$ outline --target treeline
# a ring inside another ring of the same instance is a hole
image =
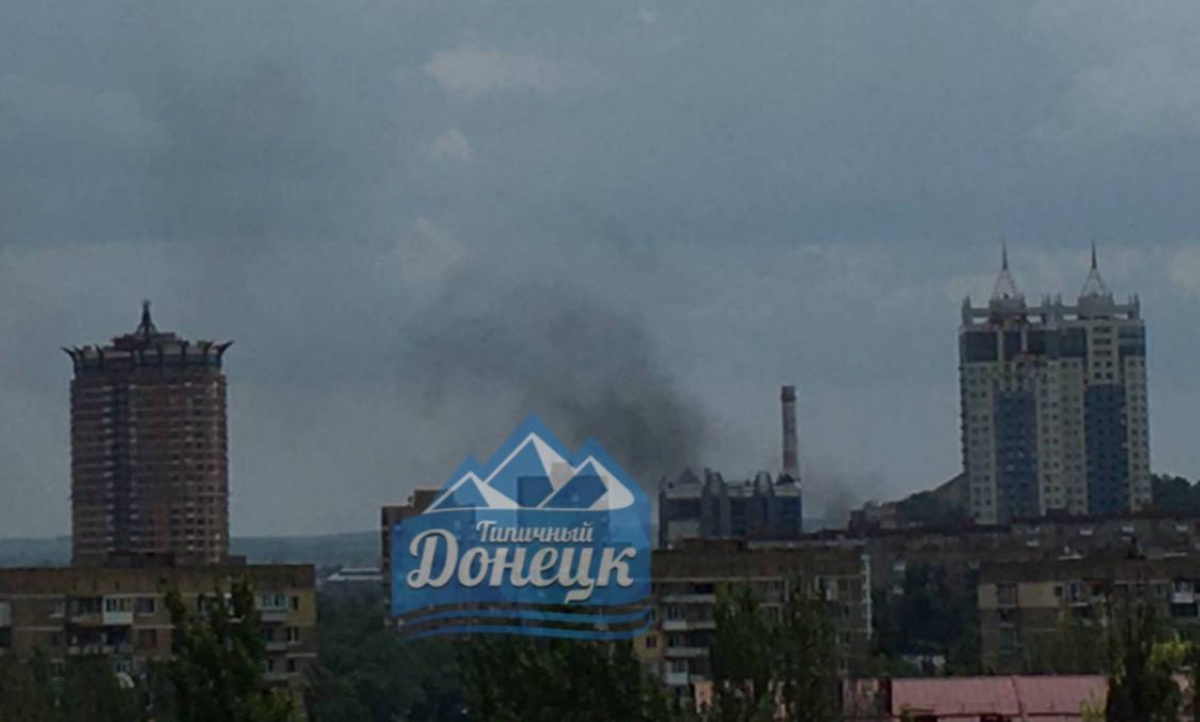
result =
[[[1185,478],[1177,476],[1161,475],[1153,475],[1152,480],[1152,501],[1154,508],[1164,512],[1187,515],[1200,515],[1200,480],[1194,484]]]
[[[769,615],[746,590],[721,599],[717,612],[717,627],[711,650],[712,695],[702,710],[696,710],[675,698],[637,659],[631,643],[619,644],[518,637],[483,637],[407,642],[381,628],[379,599],[369,597],[321,600],[321,661],[310,688],[309,713],[318,722],[473,720],[499,722],[765,722],[776,719],[776,710],[787,710],[788,719],[822,722],[838,720],[838,689],[834,631],[823,602],[796,593]]]
[[[832,722],[841,720],[838,651],[827,604],[798,590],[777,606],[764,609],[746,588],[719,596],[706,678],[697,706],[677,697],[644,669],[631,645],[517,637],[476,637],[406,642],[385,627],[379,595],[321,600],[319,665],[312,666],[303,702],[273,690],[263,680],[264,644],[253,595],[245,585],[235,585],[230,595],[209,598],[198,613],[188,610],[174,591],[166,596],[175,628],[175,656],[136,678],[114,674],[106,659],[80,659],[54,670],[41,658],[28,663],[0,659],[0,722],[288,722],[304,715],[315,722],[450,722],[470,720],[501,722]],[[1162,722],[1195,719],[1200,682],[1200,638],[1178,629],[1143,598],[1110,601],[1105,624],[1070,619],[1031,654],[1030,663],[1049,673],[1104,673],[1110,678],[1106,707],[1087,711],[1087,719],[1111,722]],[[974,632],[968,622],[952,620],[962,610],[937,604],[936,596],[944,581],[933,571],[913,575],[906,615],[928,617],[923,630],[890,629],[879,644],[923,643],[920,637],[938,641],[926,651],[950,652]],[[878,669],[873,674],[884,675],[905,670]]]

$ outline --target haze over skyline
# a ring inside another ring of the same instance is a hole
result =
[[[49,536],[69,531],[69,364],[59,347],[101,342],[135,327],[141,299],[152,298],[157,325],[190,338],[234,339],[225,363],[229,381],[231,511],[235,535],[375,529],[380,504],[402,502],[415,486],[440,486],[468,453],[485,458],[533,410],[573,445],[591,433],[654,490],[658,472],[712,466],[731,478],[780,467],[778,385],[796,383],[808,510],[899,496],[940,482],[960,471],[956,334],[962,297],[987,300],[1007,238],[1014,276],[1027,298],[1080,292],[1094,240],[1105,280],[1119,299],[1138,292],[1147,324],[1151,457],[1155,472],[1200,476],[1192,419],[1199,404],[1200,203],[1200,7],[1188,2],[943,0],[907,6],[827,0],[755,4],[557,0],[274,4],[261,0],[176,7],[142,0],[14,1],[0,32],[0,424],[0,536]]]

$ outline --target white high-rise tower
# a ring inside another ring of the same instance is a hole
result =
[[[1076,305],[1065,305],[1059,296],[1028,307],[1009,270],[1007,248],[993,295],[986,307],[975,307],[965,299],[959,333],[962,454],[968,481],[972,517],[980,524],[1058,513],[1097,514],[1139,510],[1150,503],[1150,484],[1145,329],[1137,296],[1118,304],[1100,276],[1094,247],[1091,268]]]

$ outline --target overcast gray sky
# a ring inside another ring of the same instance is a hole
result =
[[[234,533],[297,533],[375,528],[380,503],[401,502],[415,485],[440,485],[468,451],[487,456],[527,411],[541,412],[569,438],[591,432],[645,478],[688,460],[739,475],[778,464],[778,384],[798,384],[803,451],[813,506],[901,494],[948,478],[959,470],[955,325],[963,295],[987,296],[1005,237],[1025,294],[1078,293],[1091,240],[1100,244],[1103,274],[1118,296],[1140,291],[1149,328],[1153,467],[1200,476],[1194,417],[1200,402],[1196,324],[1200,279],[1200,6],[1193,1],[1057,0],[870,2],[847,0],[588,0],[208,0],[8,0],[0,29],[0,536],[64,534],[69,528],[68,362],[59,346],[103,341],[135,327],[140,299],[152,298],[158,325],[194,337],[228,339]]]

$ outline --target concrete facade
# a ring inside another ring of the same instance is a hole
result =
[[[970,512],[975,521],[991,523],[1054,513],[1099,514],[1139,510],[1150,504],[1150,486],[1145,329],[1137,297],[1118,304],[1100,277],[1095,261],[1076,305],[1046,297],[1040,305],[1027,306],[1009,271],[1006,259],[991,300],[982,308],[965,299],[959,333],[962,457],[969,484]]]
[[[769,543],[698,540],[680,543],[675,549],[654,551],[653,560],[654,627],[634,643],[640,658],[680,699],[694,699],[697,686],[710,678],[709,648],[716,630],[715,613],[719,595],[740,588],[752,588],[767,615],[778,609],[796,585],[806,585],[828,604],[835,630],[839,669],[845,673],[867,658],[871,634],[870,559],[857,551],[800,549],[775,546]]]
[[[1103,554],[1074,554],[1032,562],[995,562],[982,564],[979,576],[978,598],[982,668],[1001,673],[1019,672],[1029,667],[1068,623],[1080,623],[1086,628],[1103,629],[1111,624],[1112,613],[1123,601],[1134,597],[1151,603],[1163,617],[1177,624],[1200,624],[1200,557],[1176,553],[1154,558],[1131,558],[1127,555]]]
[[[790,476],[782,474],[774,479],[765,472],[746,482],[726,482],[719,473],[706,469],[702,480],[689,470],[673,481],[663,483],[659,496],[659,548],[669,548],[686,539],[755,538],[762,539],[795,539],[802,534],[802,501],[800,485]]]
[[[172,627],[164,601],[164,584],[176,585],[189,608],[197,609],[199,595],[212,595],[217,587],[226,588],[232,579],[244,577],[252,587],[258,603],[268,657],[265,679],[272,684],[287,686],[299,692],[307,668],[317,660],[315,577],[313,567],[306,565],[216,565],[187,567],[103,568],[54,567],[0,569],[0,655],[26,659],[39,651],[53,666],[75,657],[104,656],[116,670],[136,675],[149,661],[170,658]]]
[[[71,383],[72,563],[95,565],[105,564],[111,555],[168,553],[187,563],[219,564],[227,559],[229,543],[228,468],[225,379],[221,360],[230,343],[191,342],[155,329],[146,303],[138,329],[105,345],[67,348],[75,373]]]

